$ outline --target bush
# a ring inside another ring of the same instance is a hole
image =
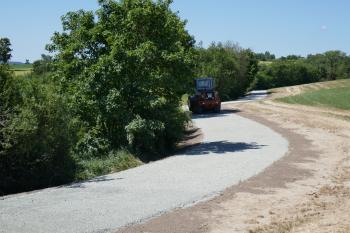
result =
[[[0,195],[25,191],[68,183],[77,180],[87,179],[96,176],[137,166],[142,163],[125,150],[112,150],[109,142],[98,127],[89,129],[84,122],[74,116],[67,96],[58,89],[55,81],[52,76],[47,75],[43,76],[29,75],[25,77],[11,77],[9,73],[5,73],[7,79],[5,83],[5,76],[1,75],[2,86],[1,103],[9,103],[1,106],[1,110],[6,109],[7,117],[2,119],[0,131]],[[17,101],[10,101],[13,96],[17,96]]]
[[[134,120],[130,122],[130,124],[126,126],[127,137],[129,145],[140,155],[140,160],[147,161],[151,160],[152,156],[158,154],[159,150],[158,146],[162,146],[164,138],[164,130],[165,128],[163,122],[157,121],[142,119],[139,115]]]
[[[0,168],[0,193],[9,193],[23,191],[65,183],[74,179],[75,162],[69,151],[76,140],[76,126],[74,121],[70,116],[65,98],[61,95],[58,95],[54,87],[45,85],[41,85],[39,79],[31,76],[16,80],[16,85],[11,87],[21,91],[21,101],[12,106],[13,111],[10,117],[0,132],[1,137]]]
[[[86,134],[85,132],[76,145],[74,149],[74,153],[76,157],[80,160],[87,160],[97,158],[102,158],[106,156],[109,152],[111,147],[108,140],[102,137],[101,138],[100,132],[96,129],[91,129]]]
[[[11,111],[12,106],[20,101],[20,90],[15,87],[15,83],[16,81],[9,70],[9,66],[7,65],[0,65],[0,110],[2,114],[7,111]]]
[[[150,107],[135,117],[126,127],[128,141],[129,145],[140,157],[144,161],[148,161],[163,158],[173,151],[176,145],[183,137],[187,123],[191,120],[190,116],[177,105],[168,101],[163,98],[160,98],[155,101],[152,101],[149,105]]]

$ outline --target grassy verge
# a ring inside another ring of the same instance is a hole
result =
[[[121,150],[113,153],[110,153],[108,157],[104,158],[95,158],[88,160],[83,160],[78,163],[78,170],[76,176],[76,180],[84,180],[93,178],[99,176],[108,174],[125,170],[139,166],[143,163],[136,158],[126,150]]]
[[[347,110],[350,110],[350,82],[346,82],[342,86],[333,88],[323,89],[312,91],[308,91],[304,93],[298,95],[281,98],[276,100],[283,102],[291,104],[299,104],[312,106],[325,107],[329,107]]]

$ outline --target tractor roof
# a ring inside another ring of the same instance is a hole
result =
[[[205,77],[207,78],[196,78],[195,81],[196,86],[196,90],[200,91],[201,90],[213,90],[214,88],[214,79],[210,77]]]

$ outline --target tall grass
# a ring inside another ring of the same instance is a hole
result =
[[[126,150],[119,150],[121,151],[111,152],[107,157],[101,158],[94,158],[90,159],[82,160],[78,162],[78,170],[75,179],[78,180],[84,180],[93,178],[97,176],[105,175],[107,174],[121,171],[136,167],[143,163]]]

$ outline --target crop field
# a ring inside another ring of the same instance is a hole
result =
[[[29,74],[32,70],[33,67],[32,64],[12,64],[11,63],[10,68],[14,73],[17,76]]]
[[[292,104],[299,104],[312,106],[325,107],[337,108],[339,109],[350,110],[350,80],[342,80],[340,85],[336,87],[326,88],[323,89],[306,91],[306,92],[298,95],[286,97],[277,100],[287,103]]]

